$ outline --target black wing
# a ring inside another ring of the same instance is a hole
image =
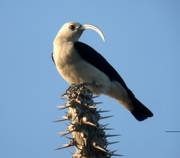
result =
[[[92,48],[89,46],[81,42],[77,42],[74,44],[75,48],[81,57],[88,62],[93,65],[98,69],[106,74],[109,78],[109,79],[113,81],[114,80],[119,82],[127,91],[131,99],[133,106],[133,110],[132,108],[131,112],[137,120],[141,121],[147,118],[148,117],[152,117],[153,115],[153,113],[140,102],[135,96],[132,92],[127,86],[121,77],[113,67],[108,63],[106,59]]]
[[[127,86],[121,77],[118,73],[108,62],[104,57],[91,47],[84,43],[80,42],[75,42],[74,45],[75,48],[81,57],[88,62],[93,65],[98,69],[106,74],[109,78],[109,79],[113,81],[113,80],[117,81],[127,90],[129,90]]]
[[[51,58],[54,64],[55,64],[54,58],[53,55],[53,51],[51,54]]]

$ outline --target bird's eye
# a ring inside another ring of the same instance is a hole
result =
[[[76,26],[72,24],[72,25],[69,26],[69,30],[70,28],[73,32],[75,30]]]

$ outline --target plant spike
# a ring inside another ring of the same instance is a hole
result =
[[[61,119],[55,121],[55,122],[59,122],[68,120],[71,122],[67,126],[66,132],[62,132],[58,133],[62,136],[65,136],[69,141],[69,143],[65,144],[61,147],[57,148],[57,150],[67,148],[73,146],[77,147],[76,148],[76,152],[72,154],[72,158],[109,158],[113,156],[122,156],[115,153],[117,151],[112,151],[108,150],[107,146],[113,144],[118,143],[118,141],[110,142],[108,142],[107,137],[113,137],[118,136],[120,135],[106,134],[105,131],[107,130],[111,130],[113,129],[106,127],[110,124],[107,124],[103,125],[99,123],[100,120],[112,117],[113,116],[103,116],[99,115],[102,113],[109,112],[108,110],[103,110],[101,109],[97,110],[96,106],[97,104],[101,104],[101,102],[95,102],[92,100],[98,96],[94,96],[89,88],[92,85],[89,83],[84,83],[82,84],[77,84],[79,85],[74,84],[70,86],[62,96],[64,98],[66,98],[67,102],[62,106],[58,106],[58,109],[67,109],[67,112],[65,116]],[[67,136],[67,135],[71,134],[71,137]]]

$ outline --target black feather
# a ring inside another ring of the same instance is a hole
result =
[[[74,46],[80,56],[86,61],[92,65],[93,65],[98,69],[107,75],[111,81],[118,81],[123,87],[127,92],[131,100],[132,104],[133,107],[131,111],[130,111],[137,120],[142,121],[147,118],[153,116],[152,112],[141,103],[135,96],[132,91],[128,88],[126,84],[118,73],[108,62],[104,57],[95,50],[86,44],[81,42],[76,42],[75,41]]]
[[[142,121],[148,118],[148,117],[152,117],[153,115],[153,113],[145,106],[144,106],[135,96],[131,98],[132,103],[133,107],[133,109],[131,111],[132,115],[139,121]]]
[[[55,64],[54,58],[53,55],[53,51],[51,54],[51,58],[54,64]]]
[[[118,81],[127,91],[128,89],[128,87],[127,86],[121,77],[117,72],[108,62],[104,57],[91,47],[84,43],[80,42],[75,42],[74,45],[75,48],[81,57],[88,62],[93,65],[98,69],[103,72],[108,76],[111,81]]]

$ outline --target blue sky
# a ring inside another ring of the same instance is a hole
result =
[[[60,0],[47,1],[39,0],[24,1],[20,0],[13,1],[7,0],[0,0],[0,46],[1,50],[0,67],[1,76],[0,81],[0,93],[1,97],[0,104],[0,157],[9,158],[33,158],[49,158],[70,157],[72,149],[57,151],[53,150],[66,141],[56,133],[65,129],[65,124],[56,124],[52,122],[62,116],[65,111],[57,111],[56,106],[64,102],[59,97],[65,90],[68,86],[58,74],[55,69],[50,57],[52,50],[52,40],[63,23],[70,21],[77,21],[81,23],[88,23],[96,25],[102,29],[105,35],[106,43],[102,42],[95,32],[89,31],[85,32],[81,38],[81,41],[86,42],[100,52],[118,71],[139,99],[153,111],[154,117],[143,122],[138,122],[121,106],[114,100],[104,96],[99,97],[98,100],[104,103],[98,107],[109,110],[115,116],[107,121],[114,130],[113,133],[118,133],[122,135],[119,139],[120,143],[112,146],[111,149],[117,149],[118,153],[126,155],[129,158],[149,158],[153,157],[164,158],[175,158],[180,157],[180,133],[166,133],[165,130],[180,130],[180,103],[179,99],[180,79],[180,53],[180,2],[177,0],[131,0],[97,1],[93,0],[89,1],[78,0],[74,1]]]

